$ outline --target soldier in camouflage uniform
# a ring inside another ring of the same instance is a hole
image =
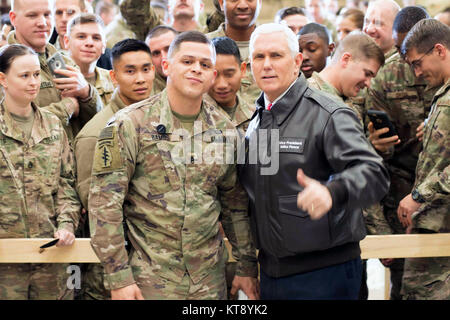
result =
[[[57,246],[73,244],[75,232],[80,216],[80,205],[74,186],[74,174],[73,159],[67,137],[59,119],[50,112],[37,107],[32,101],[38,93],[40,82],[40,65],[37,55],[28,47],[16,44],[3,47],[0,53],[0,83],[5,93],[5,97],[0,104],[0,164],[1,177],[0,200],[2,207],[0,218],[0,238],[59,238]],[[66,286],[67,279],[66,264],[0,264],[0,299],[71,299],[73,294]]]
[[[55,29],[58,35],[54,44],[55,48],[62,53],[67,54],[67,46],[64,42],[64,37],[67,32],[67,26],[69,21],[74,17],[82,12],[84,12],[86,8],[84,0],[54,0],[53,10],[54,14],[55,25]],[[79,5],[82,4],[83,8]]]
[[[243,2],[228,2],[223,0],[219,0],[219,3],[225,15],[225,22],[220,25],[218,29],[206,35],[211,39],[219,37],[228,37],[234,40],[238,46],[242,60],[247,64],[246,74],[243,78],[241,82],[240,96],[250,105],[254,105],[261,92],[254,80],[251,70],[249,51],[249,43],[251,34],[256,27],[256,23],[262,4],[262,0],[256,0],[251,2],[247,1]],[[239,12],[250,12],[248,18],[244,20],[236,17]]]
[[[109,74],[109,70],[104,69],[96,66],[97,62],[104,51],[106,47],[106,42],[101,18],[97,15],[87,13],[83,13],[70,20],[65,37],[65,41],[69,55],[80,68],[83,75],[88,83],[96,88],[104,106],[108,104],[114,91],[114,87]]]
[[[235,125],[241,137],[244,137],[251,118],[256,108],[247,104],[238,94],[241,84],[242,77],[245,75],[246,65],[241,59],[239,49],[234,41],[227,37],[219,37],[212,40],[216,50],[217,57],[215,66],[217,74],[214,84],[209,91],[206,99],[218,108],[216,109],[220,112]],[[236,262],[226,262],[226,277],[228,297],[233,298],[237,292],[231,291],[232,286],[232,282],[235,276]],[[233,256],[236,260],[237,253],[232,253]]]
[[[422,77],[428,82],[430,87],[442,86],[436,93],[433,99],[430,113],[427,119],[423,136],[423,149],[418,158],[414,185],[411,193],[401,200],[397,211],[400,222],[414,234],[445,233],[450,232],[450,183],[449,179],[450,169],[450,28],[444,24],[434,19],[425,19],[418,22],[407,35],[402,45],[402,52],[413,69],[416,77]],[[403,278],[402,291],[403,299],[417,299],[450,300],[450,256],[439,258],[406,258]]]
[[[385,130],[374,130],[373,125],[369,123],[370,138],[376,150],[383,156],[391,178],[391,183],[389,193],[381,203],[382,214],[388,222],[389,229],[383,225],[379,226],[377,234],[405,234],[405,229],[397,218],[397,208],[400,201],[410,192],[414,182],[415,172],[418,156],[422,147],[422,143],[417,136],[417,131],[429,113],[432,99],[437,89],[429,87],[423,79],[416,78],[408,65],[402,58],[398,52],[387,60],[386,64],[380,71],[377,77],[373,80],[366,99],[367,108],[385,111],[389,116],[397,132],[397,136],[382,139],[378,137]],[[397,14],[393,24],[393,36],[395,47],[400,48],[407,33],[419,20],[429,17],[425,10],[419,7],[411,6],[403,9]],[[401,299],[400,291],[405,259],[384,259],[384,264],[390,268],[392,286],[390,298],[396,300]],[[377,220],[377,212],[371,212],[366,219],[371,222],[374,213]]]
[[[225,17],[223,12],[222,11],[218,0],[213,0],[213,4],[216,9],[212,14],[208,15],[206,24],[208,28],[208,32],[212,32],[219,28],[220,25],[225,22]]]
[[[150,50],[146,44],[136,39],[127,39],[121,41],[114,46],[112,50],[112,55],[114,62],[111,74],[117,87],[109,104],[93,117],[80,132],[77,136],[74,142],[74,152],[77,168],[77,179],[76,188],[83,206],[87,211],[88,205],[88,197],[95,146],[101,131],[106,125],[108,121],[115,113],[129,105],[145,99],[149,97],[152,89],[152,83],[154,78],[155,72],[152,66]],[[83,299],[106,299],[110,298],[110,293],[105,288],[103,284],[103,268],[98,264],[90,264],[84,274],[82,285],[83,285]],[[85,227],[85,236],[89,237],[88,224]],[[130,76],[126,75],[131,70],[136,71]],[[142,92],[136,93],[138,87]]]
[[[9,33],[7,39],[9,44],[21,43],[30,46],[38,53],[41,66],[41,85],[39,93],[34,102],[40,107],[44,108],[58,116],[62,123],[71,142],[75,136],[86,122],[91,119],[102,106],[101,100],[96,89],[92,86],[87,84],[82,74],[75,69],[69,70],[61,70],[59,73],[69,78],[54,78],[47,64],[47,59],[57,52],[56,48],[50,44],[48,42],[52,28],[52,14],[49,0],[37,0],[33,7],[29,8],[20,3],[23,1],[15,1],[12,9],[10,13],[12,23],[15,27],[15,30]],[[75,67],[75,64],[70,58],[63,56],[68,68]],[[26,15],[32,11],[38,15],[39,19]],[[41,32],[42,36],[36,36],[37,31]]]
[[[176,30],[171,27],[162,25],[156,27],[150,31],[146,38],[145,42],[149,47],[151,51],[152,57],[152,62],[155,67],[156,72],[155,79],[153,84],[152,95],[159,93],[165,89],[166,85],[167,78],[162,69],[162,60],[167,58],[168,51],[171,43],[177,34],[178,34]]]
[[[106,44],[107,48],[111,48],[118,42],[122,40],[130,38],[135,39],[137,38],[136,34],[132,31],[130,27],[120,13],[118,13],[110,24],[107,25],[105,29],[106,40]],[[154,17],[157,17],[156,13]]]
[[[250,232],[247,211],[248,199],[237,178],[235,161],[236,146],[229,146],[224,150],[224,144],[238,135],[234,125],[202,98],[212,84],[214,76],[214,48],[202,33],[192,31],[179,34],[170,47],[168,60],[164,61],[164,69],[168,76],[167,88],[160,94],[118,112],[101,133],[96,146],[89,199],[90,226],[93,248],[105,268],[105,285],[111,290],[112,299],[226,299],[225,270],[227,253],[219,227],[219,213],[226,234],[237,254],[238,262],[234,285],[237,289],[241,289],[251,298],[258,298],[256,287],[257,268],[255,251]],[[127,253],[124,243],[124,233],[132,244],[131,252]],[[129,231],[125,232],[122,224],[124,218]]]

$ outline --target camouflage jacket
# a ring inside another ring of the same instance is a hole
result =
[[[118,42],[122,40],[130,38],[135,39],[137,38],[136,34],[131,30],[130,26],[128,26],[121,14],[117,14],[111,23],[106,26],[105,30],[106,40],[106,44],[107,48],[111,48]]]
[[[102,103],[99,95],[96,89],[90,85],[90,97],[84,102],[79,99],[78,100],[80,108],[79,115],[73,119],[66,109],[73,104],[69,98],[62,98],[60,91],[55,86],[53,80],[53,76],[47,64],[47,59],[57,52],[57,50],[52,44],[47,44],[45,50],[45,54],[39,54],[39,58],[41,69],[41,81],[40,90],[35,102],[37,106],[42,107],[58,116],[62,123],[67,134],[69,141],[72,141],[83,125],[89,121],[102,107]],[[8,44],[16,44],[18,42],[15,36],[15,31],[13,31],[8,34]],[[66,64],[78,68],[74,62],[69,57],[62,55]]]
[[[422,146],[416,137],[416,129],[426,118],[429,112],[431,106],[431,102],[437,89],[428,88],[424,81],[416,78],[408,64],[397,54],[389,58],[385,64],[379,71],[377,75],[372,81],[366,99],[366,103],[367,109],[373,109],[385,111],[389,116],[395,127],[401,143],[395,146],[391,152],[382,155],[385,159],[390,170],[391,175],[399,175],[413,182],[418,156]]]
[[[74,154],[77,172],[76,185],[76,189],[82,204],[84,208],[88,208],[87,202],[88,202],[89,189],[91,178],[91,174],[95,147],[99,134],[106,125],[109,119],[113,117],[116,112],[126,107],[126,106],[120,98],[117,89],[113,94],[109,103],[86,124],[76,137],[73,144],[74,148]]]
[[[242,61],[246,62],[247,65],[246,74],[241,81],[240,96],[250,105],[255,105],[256,101],[259,97],[261,93],[261,91],[254,80],[251,70],[250,58],[249,53],[249,41],[235,41],[239,48],[240,53]],[[222,23],[217,30],[214,31],[207,34],[208,38],[213,39],[219,37],[226,37],[225,28],[225,23]]]
[[[96,78],[95,87],[102,101],[104,107],[108,104],[115,89],[114,85],[111,79],[109,74],[109,70],[108,70],[98,67],[95,68]]]
[[[34,121],[30,139],[26,143],[23,133],[18,127],[3,103],[0,103],[0,165],[1,175],[0,202],[2,206],[0,217],[0,238],[53,238],[54,231],[64,229],[74,232],[80,219],[80,207],[78,197],[74,188],[74,163],[67,137],[59,119],[51,113],[41,109],[32,103],[34,111]]]
[[[450,191],[450,78],[443,87],[441,87],[434,97],[432,109],[425,127],[423,142],[423,151],[420,153],[417,165],[415,182],[414,187],[424,199],[425,203],[421,207],[413,219],[413,227],[426,229],[438,232],[442,232],[446,233],[450,232],[450,199],[449,195]]]
[[[219,228],[219,214],[222,214],[222,224],[227,236],[238,255],[237,275],[256,276],[257,272],[255,251],[251,236],[247,212],[248,200],[247,195],[237,180],[236,165],[232,164],[236,147],[226,148],[227,161],[210,157],[214,150],[222,150],[228,136],[236,137],[237,129],[212,106],[204,101],[197,121],[194,126],[194,136],[186,134],[177,118],[173,116],[168,100],[166,90],[162,93],[119,111],[100,135],[96,146],[89,199],[90,227],[93,248],[105,268],[105,285],[111,290],[135,283],[129,263],[127,252],[124,245],[124,233],[122,222],[124,217],[129,230],[128,235],[134,248],[148,259],[151,272],[157,276],[179,282],[187,271],[193,282],[198,283],[215,268],[226,261],[227,254]],[[193,143],[195,152],[189,152]]]
[[[237,96],[237,104],[236,109],[232,117],[230,117],[230,114],[226,112],[223,108],[218,105],[217,102],[208,95],[205,95],[205,99],[210,103],[214,105],[218,111],[228,118],[239,131],[243,138],[247,129],[250,121],[256,109],[254,105],[250,106],[245,100]]]
[[[147,0],[123,0],[120,4],[120,10],[121,14],[130,30],[132,30],[136,36],[135,38],[144,41],[149,31],[150,31],[155,27],[159,25],[163,24],[156,13],[150,5],[151,1]]]
[[[335,87],[321,77],[319,73],[315,72],[313,72],[312,76],[307,80],[309,85],[309,86],[315,88],[332,96],[340,98],[340,100],[348,106],[353,110],[354,110],[358,117],[362,125],[362,119],[359,111],[357,107],[353,104],[351,99],[349,99],[341,94]]]
[[[155,71],[155,77],[153,83],[152,89],[151,96],[155,95],[161,92],[165,89],[166,85],[166,79],[161,76],[160,74]]]

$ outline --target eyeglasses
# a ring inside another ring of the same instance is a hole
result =
[[[429,50],[418,59],[411,62],[410,65],[412,70],[414,71],[419,68],[421,67],[422,59],[427,55],[431,53],[435,47],[434,48],[434,44]]]

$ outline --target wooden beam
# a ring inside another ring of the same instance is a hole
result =
[[[361,259],[377,258],[408,258],[431,257],[435,257],[450,256],[450,233],[443,233],[439,234],[426,234],[392,235],[381,235],[368,236],[360,242],[361,252],[362,250]]]
[[[73,246],[67,247],[55,247],[48,248],[43,252],[39,254],[39,247],[53,239],[0,239],[0,263],[100,263],[90,244],[90,238],[77,238]],[[395,235],[373,236],[367,236],[360,244],[362,252],[361,259],[382,258],[401,258],[424,257],[433,257],[450,256],[450,233],[445,234]],[[226,244],[229,251],[230,261],[233,261],[231,254],[231,249],[227,240]]]
[[[54,246],[46,249],[41,253],[39,253],[39,247],[53,239],[41,239],[0,239],[0,263],[83,263],[98,263],[100,262],[98,258],[91,247],[89,238],[78,238],[71,247],[58,247]]]

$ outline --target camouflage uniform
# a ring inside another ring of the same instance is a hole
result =
[[[76,229],[80,216],[80,205],[74,186],[74,173],[73,160],[66,134],[58,118],[50,112],[43,110],[32,104],[34,112],[34,120],[30,139],[26,142],[24,132],[20,130],[2,102],[0,106],[0,164],[1,176],[0,201],[2,205],[2,211],[0,215],[0,238],[53,238],[54,233],[58,230],[65,229],[72,232]],[[67,264],[0,264],[0,299],[52,299],[71,298],[73,294],[66,288],[66,282],[69,275],[66,271]]]
[[[317,89],[330,95],[334,97],[339,97],[343,103],[347,104],[352,110],[354,110],[358,117],[362,125],[362,120],[358,108],[353,104],[351,99],[349,99],[343,95],[332,85],[323,79],[318,73],[314,71],[312,75],[308,80],[309,86]]]
[[[89,188],[91,180],[91,175],[95,146],[101,131],[106,125],[109,119],[113,117],[116,112],[126,107],[116,90],[112,96],[110,103],[92,118],[83,128],[74,140],[74,153],[77,171],[76,189],[84,208],[88,209],[88,202]],[[103,280],[103,267],[99,264],[90,264],[84,267],[82,286],[82,295],[83,299],[92,299],[101,300],[110,298],[110,292],[104,287]],[[89,237],[88,224],[82,227],[86,237]]]
[[[122,40],[130,38],[133,39],[137,39],[136,35],[127,24],[123,17],[118,13],[112,22],[105,27],[106,43],[106,47],[111,49],[116,43]]]
[[[152,89],[151,96],[155,95],[161,92],[165,89],[166,85],[166,78],[164,78],[157,72],[155,72],[155,77],[153,83]]]
[[[54,46],[57,50],[58,51],[67,56],[70,56],[68,51],[64,49],[61,48],[60,41],[60,36],[58,35],[54,44]]]
[[[423,142],[423,150],[420,154],[417,164],[416,175],[413,189],[417,190],[425,201],[417,212],[413,214],[412,221],[413,225],[412,233],[450,233],[450,183],[449,179],[450,171],[450,78],[444,86],[439,89],[434,98],[432,108],[424,131]],[[415,299],[450,300],[450,257],[440,257],[438,258],[405,258],[405,267],[403,279],[402,293],[405,299]]]
[[[237,97],[237,104],[235,108],[234,113],[231,115],[223,108],[219,106],[215,100],[206,94],[205,99],[216,107],[219,112],[225,117],[231,121],[239,132],[240,137],[244,137],[249,124],[255,110],[255,105],[251,106],[246,103],[242,98]],[[230,293],[233,279],[234,279],[237,263],[228,261],[226,263],[226,279],[228,298],[231,298]],[[232,254],[233,258],[237,260],[237,253],[233,251]]]
[[[109,102],[110,101],[113,94],[115,88],[113,83],[110,77],[109,70],[108,70],[98,67],[95,68],[96,77],[95,86],[104,106],[106,106]]]
[[[136,282],[146,299],[221,299],[226,297],[224,267],[228,256],[219,227],[219,214],[222,214],[222,222],[225,232],[238,255],[237,275],[256,277],[257,273],[255,249],[251,237],[247,212],[248,199],[237,179],[235,164],[202,162],[203,156],[197,152],[188,152],[192,144],[195,150],[223,150],[225,136],[236,135],[236,128],[212,106],[204,101],[196,124],[201,123],[201,127],[193,125],[195,136],[188,134],[184,142],[180,131],[182,126],[178,118],[174,117],[168,102],[167,90],[162,93],[120,111],[101,133],[95,151],[89,200],[90,225],[93,248],[105,268],[105,284],[108,289],[117,289]],[[128,238],[132,245],[131,254],[127,253],[124,243],[123,217],[126,222]],[[236,153],[227,148],[227,162],[231,163]]]
[[[210,32],[212,32],[219,28],[220,24],[224,23],[225,21],[225,17],[220,7],[218,0],[214,0],[213,2],[216,9],[212,14],[208,15],[206,24],[207,24],[209,33]]]
[[[391,179],[390,189],[387,196],[382,201],[382,213],[389,225],[390,234],[402,234],[406,231],[396,216],[399,203],[406,195],[410,193],[414,182],[416,164],[422,144],[416,137],[416,129],[426,118],[430,109],[431,102],[436,89],[427,88],[425,82],[416,78],[407,63],[403,61],[398,53],[389,58],[372,81],[366,100],[367,109],[375,109],[387,112],[398,133],[401,143],[388,152],[382,155],[388,168]],[[391,299],[401,299],[400,293],[404,259],[395,259],[390,267],[392,283]],[[373,224],[372,219],[374,213],[376,220],[380,214],[375,211],[368,212],[367,220]],[[380,226],[380,234],[385,234],[389,232],[384,226]]]
[[[261,91],[254,80],[251,70],[250,58],[249,53],[249,41],[235,41],[239,48],[241,58],[247,65],[246,74],[243,78],[241,82],[240,92],[240,96],[250,105],[254,105],[257,98],[259,98]],[[211,32],[206,35],[208,38],[213,39],[219,37],[226,37],[225,28],[225,23],[222,23],[217,30]]]
[[[45,54],[39,54],[39,60],[41,68],[41,81],[40,90],[38,95],[34,102],[40,107],[52,112],[60,119],[67,134],[69,141],[72,141],[83,125],[89,121],[102,107],[102,103],[97,91],[94,87],[90,85],[90,96],[84,101],[78,100],[80,108],[79,115],[75,118],[71,118],[71,114],[68,113],[67,108],[73,104],[69,98],[62,98],[60,90],[56,89],[53,81],[53,77],[47,64],[46,60],[55,53],[57,52],[56,48],[50,44],[46,44]],[[15,31],[8,33],[8,44],[16,44],[18,42],[15,36]],[[63,55],[66,64],[78,68],[74,62],[68,57]]]

